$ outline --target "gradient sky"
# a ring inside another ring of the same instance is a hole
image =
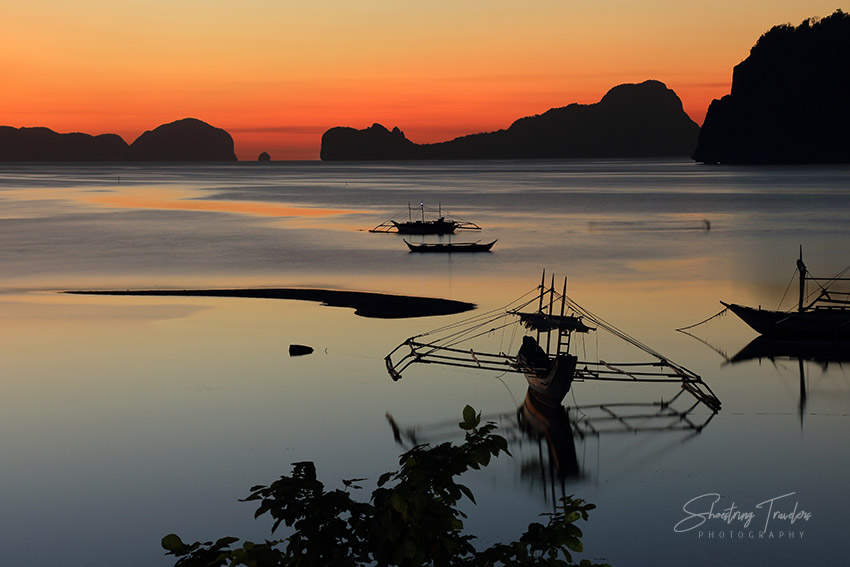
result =
[[[542,0],[522,3],[511,0],[317,0],[312,2],[271,0],[33,0],[25,2],[4,0],[0,25],[0,125],[45,126],[60,132],[117,133],[130,143],[145,130],[190,115],[227,130],[234,136],[238,158],[253,161],[261,151],[268,151],[275,160],[318,159],[321,133],[336,125],[364,128],[376,122],[401,128],[411,140],[421,143],[447,140],[460,135],[504,128],[517,118],[574,102],[593,103],[617,84],[658,78],[679,94],[690,117],[701,124],[710,101],[730,92],[732,67],[745,58],[758,37],[774,25],[827,16],[842,6],[835,0],[716,0],[710,4],[668,0],[600,0],[593,2]]]

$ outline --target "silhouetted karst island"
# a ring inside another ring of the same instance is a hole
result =
[[[271,157],[268,153],[264,151],[264,152],[260,153],[258,157],[258,161],[263,162],[267,162],[271,161]]]
[[[828,17],[818,20],[805,20],[800,26],[782,25],[774,27],[760,37],[747,58],[734,68],[731,93],[711,103],[692,158],[697,161],[707,163],[746,164],[817,163],[850,163],[850,15],[839,10]]]
[[[322,135],[321,160],[469,159],[566,158],[653,157],[690,156],[696,145],[699,126],[688,117],[678,96],[659,81],[651,80],[638,84],[625,84],[614,87],[598,103],[585,105],[575,103],[565,107],[552,109],[542,114],[518,119],[507,130],[463,136],[450,141],[432,144],[416,144],[407,139],[397,127],[391,131],[378,124],[362,130],[343,127],[332,128]]]
[[[81,162],[104,161],[236,161],[232,136],[225,131],[193,118],[188,118],[163,125],[151,131],[146,132],[129,145],[117,134],[92,135],[81,133],[59,133],[44,127],[20,128],[0,126],[0,161],[57,161],[62,162],[77,161]]]
[[[359,130],[348,127],[335,127],[325,132],[322,137],[320,155],[321,160],[347,160],[416,159],[422,151],[423,147],[408,140],[400,130],[396,127],[391,131],[379,124],[373,124],[370,128]]]
[[[124,161],[128,159],[129,146],[120,136],[113,134],[106,134],[95,136],[82,133],[67,133],[61,134],[44,127],[20,128],[0,126],[0,161]]]
[[[229,133],[222,129],[214,127],[200,120],[192,118],[187,118],[162,125],[139,136],[130,146],[130,156],[133,161],[236,161],[233,139]]]

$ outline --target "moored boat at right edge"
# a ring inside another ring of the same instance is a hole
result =
[[[811,277],[803,260],[801,250],[797,265],[799,276],[799,300],[796,310],[791,311],[771,310],[750,307],[732,303],[720,302],[757,332],[765,336],[804,339],[838,339],[850,337],[850,292],[829,289],[839,282],[850,282],[850,278],[843,276],[850,267],[831,278],[817,278]],[[817,291],[808,296],[806,288],[809,281],[817,286]]]

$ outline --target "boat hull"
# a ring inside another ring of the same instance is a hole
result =
[[[481,252],[488,252],[496,242],[495,240],[488,243],[447,243],[443,244],[439,243],[431,244],[427,243],[419,244],[410,243],[406,239],[405,242],[411,252],[426,253],[458,253]]]
[[[770,337],[799,338],[845,338],[850,337],[850,310],[842,309],[815,309],[799,312],[788,312],[765,310],[734,304],[722,303],[754,330],[762,335]]]
[[[518,365],[522,369],[527,381],[530,393],[539,401],[551,407],[559,407],[570,389],[574,378],[577,359],[574,355],[562,354],[551,359],[547,367],[534,366],[529,363],[521,353],[517,358]]]

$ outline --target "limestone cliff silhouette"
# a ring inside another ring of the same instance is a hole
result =
[[[384,160],[417,159],[422,147],[409,141],[397,127],[390,131],[380,124],[374,124],[370,127],[362,130],[346,127],[336,127],[325,132],[322,137],[320,156],[321,160]]]
[[[850,163],[850,21],[850,15],[839,10],[826,18],[806,20],[796,27],[789,25],[776,26],[760,37],[747,58],[734,68],[731,93],[711,103],[692,158],[697,161],[707,163],[746,164],[819,163]]]
[[[130,146],[119,136],[114,134],[94,136],[82,133],[74,133],[60,134],[47,128],[40,127],[26,128],[14,128],[0,125],[0,161],[124,161],[128,159],[127,154]]]
[[[130,158],[135,161],[236,161],[233,138],[226,131],[194,118],[187,118],[162,125],[139,136],[130,146]]]
[[[232,136],[225,131],[193,118],[186,118],[156,128],[141,135],[130,146],[117,134],[92,135],[81,133],[71,133],[61,134],[47,128],[14,128],[6,126],[0,127],[0,161],[79,161],[83,162],[98,161],[236,161]]]
[[[435,144],[417,144],[407,139],[397,127],[390,131],[378,124],[363,130],[341,127],[329,129],[322,137],[321,160],[469,159],[536,158],[591,158],[690,156],[696,145],[699,128],[684,111],[679,97],[659,81],[651,80],[638,84],[625,84],[614,87],[597,103],[585,105],[575,103],[565,107],[551,109],[543,114],[519,119],[507,129],[494,132],[474,134]]]

